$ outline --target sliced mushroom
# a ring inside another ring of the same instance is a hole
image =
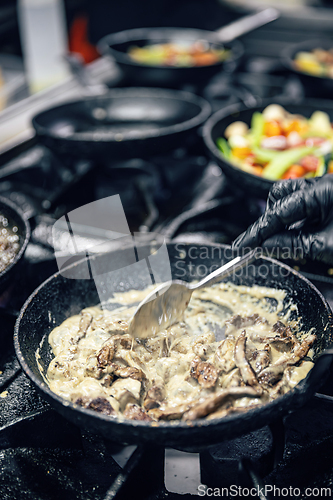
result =
[[[290,356],[286,356],[279,360],[275,363],[269,366],[263,370],[257,375],[260,382],[271,386],[278,382],[282,377],[286,367],[294,365],[306,356],[308,352],[314,343],[316,339],[315,335],[310,334],[300,343],[298,342],[295,346]]]
[[[132,420],[147,421],[152,421],[152,419],[141,407],[136,404],[128,403],[126,406],[124,413],[124,417],[128,418]]]
[[[216,368],[211,363],[205,362],[199,362],[196,368],[196,377],[200,385],[205,388],[210,388],[214,386],[217,380],[218,376],[218,374]]]
[[[112,362],[114,355],[115,351],[114,344],[112,343],[107,344],[109,345],[104,345],[104,347],[102,347],[97,355],[97,359],[98,365],[99,368],[103,368],[105,367]]]
[[[127,335],[114,335],[109,338],[104,344],[97,354],[97,360],[99,368],[104,368],[110,364],[114,358],[116,354],[116,352],[120,347],[127,350],[131,348],[132,344],[132,338]]]
[[[145,376],[144,372],[140,369],[133,367],[128,366],[124,367],[118,367],[114,370],[114,374],[116,377],[125,378],[131,378],[136,380],[141,381],[145,378]]]
[[[148,411],[149,416],[156,420],[173,420],[180,419],[184,413],[188,411],[194,403],[186,403],[188,404],[183,404],[173,407],[167,407],[163,409],[157,408],[152,409]]]
[[[291,332],[291,336],[283,337],[279,335],[272,336],[270,335],[264,335],[261,333],[256,333],[250,332],[249,336],[251,340],[257,342],[261,343],[270,344],[274,346],[274,348],[280,351],[290,351],[298,342],[295,336]]]
[[[214,365],[219,369],[227,373],[229,372],[236,366],[234,356],[235,343],[235,339],[227,337],[220,343],[216,350],[214,357]]]
[[[284,370],[287,365],[286,363],[284,364],[280,363],[282,364],[273,364],[264,369],[257,375],[259,382],[270,386],[274,385],[276,383],[282,378]]]
[[[291,370],[292,372],[292,367],[286,367],[284,371],[283,375],[281,379],[273,388],[270,392],[270,396],[273,400],[274,399],[280,395],[281,395],[288,391],[290,388],[289,382],[290,376]]]
[[[310,334],[300,343],[299,343],[294,347],[293,352],[292,359],[293,357],[293,364],[297,362],[301,359],[306,356],[316,340],[316,336],[312,334]]]
[[[90,325],[91,325],[93,318],[93,317],[90,313],[86,311],[82,311],[81,314],[78,331],[76,335],[73,339],[73,343],[77,343],[83,338],[84,338]]]
[[[242,378],[245,383],[246,384],[259,389],[259,383],[253,370],[251,366],[246,357],[246,334],[245,329],[239,336],[236,341],[234,354],[236,366],[238,367],[241,373]]]
[[[250,387],[241,387],[239,388],[234,388],[223,390],[208,397],[202,402],[198,403],[195,405],[183,415],[183,420],[193,420],[197,419],[202,418],[214,412],[224,404],[229,398],[248,397],[258,397],[258,392]]]
[[[251,366],[255,373],[259,373],[270,364],[270,353],[271,349],[269,344],[266,344],[264,348],[265,349],[254,351],[249,361]]]
[[[165,395],[165,392],[164,387],[160,386],[152,386],[148,391],[143,404],[145,409],[148,410],[155,408],[158,408],[163,400]]]
[[[87,398],[78,398],[75,402],[75,403],[88,409],[90,409],[106,415],[111,415],[116,417],[117,413],[113,408],[107,399],[100,397],[99,397],[92,400],[91,400]]]

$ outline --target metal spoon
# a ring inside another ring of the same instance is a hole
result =
[[[218,37],[221,42],[229,42],[273,21],[280,17],[280,12],[276,9],[272,7],[265,8],[267,9],[259,11],[254,14],[247,15],[223,27],[216,31]]]
[[[136,338],[145,338],[153,336],[158,332],[181,320],[192,295],[193,291],[210,285],[230,275],[251,262],[255,258],[256,250],[252,250],[244,256],[235,258],[219,268],[207,276],[198,283],[194,284],[184,282],[179,280],[165,283],[155,288],[139,305],[132,319],[128,330],[131,335]]]

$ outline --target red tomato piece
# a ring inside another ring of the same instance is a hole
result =
[[[300,162],[300,165],[308,172],[314,172],[317,170],[319,162],[319,159],[316,157],[312,155],[307,155],[309,156],[305,156]]]

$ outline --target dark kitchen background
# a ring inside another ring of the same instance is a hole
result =
[[[193,498],[200,483],[213,487],[275,485],[280,488],[333,488],[333,375],[305,406],[271,425],[236,439],[209,448],[200,454],[138,447],[122,448],[81,429],[63,418],[39,396],[17,361],[12,341],[14,324],[19,310],[31,292],[57,269],[54,252],[67,242],[62,237],[55,243],[52,238],[52,226],[57,219],[72,210],[92,201],[116,194],[120,195],[132,231],[157,231],[173,242],[214,243],[228,245],[262,213],[266,203],[265,196],[246,191],[229,180],[205,150],[200,126],[193,137],[164,152],[127,159],[76,159],[59,155],[38,139],[31,125],[31,118],[44,109],[82,94],[82,77],[91,86],[106,85],[112,88],[135,87],[135,82],[127,80],[113,61],[97,52],[96,45],[103,36],[126,29],[146,27],[187,27],[215,30],[260,8],[271,6],[280,8],[280,18],[240,38],[244,48],[243,58],[205,82],[188,82],[178,85],[178,89],[194,93],[208,101],[213,112],[237,102],[252,107],[268,99],[282,103],[300,103],[309,98],[323,97],[321,90],[306,88],[300,78],[282,65],[281,54],[290,44],[314,38],[332,38],[333,1],[267,3],[259,1],[178,0],[64,1],[66,28],[70,50],[81,55],[80,65],[70,68],[74,73],[58,85],[34,94],[30,93],[25,73],[16,2],[2,0],[0,7],[0,195],[16,204],[29,220],[32,232],[20,273],[2,292],[0,302],[0,499],[5,500],[34,500],[65,499],[76,500],[126,498],[164,499]],[[286,262],[313,281],[332,306],[333,302],[333,267],[303,260]],[[324,97],[331,100],[329,91]]]

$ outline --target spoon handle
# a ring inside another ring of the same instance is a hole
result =
[[[251,31],[277,19],[280,15],[277,9],[270,7],[260,11],[255,14],[245,16],[238,20],[216,31],[217,36],[221,42],[228,42],[233,40]]]
[[[239,256],[233,259],[211,273],[195,285],[188,285],[188,289],[198,289],[214,283],[218,281],[222,278],[228,277],[236,271],[242,268],[247,265],[251,262],[256,259],[256,249],[249,252],[243,256]]]

